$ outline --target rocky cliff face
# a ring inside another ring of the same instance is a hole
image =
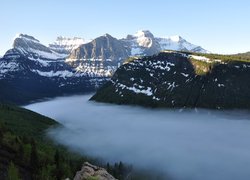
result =
[[[95,39],[89,43],[81,45],[81,46],[73,51],[70,56],[69,59],[99,59],[105,61],[105,60],[109,60],[118,62],[120,59],[124,59],[128,57],[129,55],[128,50],[125,48],[123,43],[117,39],[108,34],[104,34],[106,35],[99,37]]]
[[[111,175],[103,168],[95,166],[87,162],[85,162],[81,170],[77,172],[74,178],[74,180],[87,180],[91,179],[106,180],[117,180]]]
[[[75,68],[79,71],[84,72],[95,75],[108,77],[112,75],[119,65],[123,60],[129,57],[129,53],[127,48],[125,48],[124,43],[111,36],[108,34],[105,35],[100,37],[86,44],[84,44],[73,50],[70,56],[66,61],[69,64]]]
[[[233,58],[235,60],[230,60],[225,56],[220,56],[224,59],[220,59],[211,55],[186,53],[180,52],[167,51],[151,57],[138,58],[126,63],[117,70],[109,82],[99,89],[97,93],[92,98],[92,100],[121,104],[135,104],[153,107],[170,107],[177,108],[190,107],[215,108],[219,109],[224,108],[250,108],[250,83],[249,79],[250,73],[250,63],[246,61],[237,61],[237,57]]]

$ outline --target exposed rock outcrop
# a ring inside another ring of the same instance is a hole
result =
[[[81,170],[77,172],[74,178],[74,180],[88,180],[92,178],[98,180],[116,180],[113,176],[108,173],[105,169],[91,164],[87,162],[86,161],[83,165]]]

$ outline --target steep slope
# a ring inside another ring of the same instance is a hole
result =
[[[113,61],[119,61],[120,58],[124,58],[128,57],[128,53],[125,48],[124,50],[124,45],[117,39],[108,34],[104,34],[106,35],[99,37],[95,39],[89,43],[81,45],[81,46],[72,52],[70,57],[68,58],[71,59],[98,59],[105,60],[109,59]]]
[[[220,55],[213,55],[186,53],[180,52],[166,51],[158,54],[158,55],[135,59],[126,63],[117,70],[109,82],[99,89],[95,95],[90,99],[98,101],[122,104],[135,104],[154,107],[172,107],[176,108],[189,107],[216,108],[250,108],[250,83],[249,79],[250,71],[250,61],[234,57],[234,60],[229,57]]]
[[[87,73],[89,73],[93,72],[93,75],[104,76],[111,76],[111,75],[116,69],[120,62],[128,57],[129,55],[128,49],[125,47],[123,43],[115,38],[108,34],[104,34],[106,35],[99,37],[88,43],[80,46],[76,49],[73,50],[70,56],[66,61],[69,64],[74,67],[79,71]]]

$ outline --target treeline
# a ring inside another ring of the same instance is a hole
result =
[[[117,179],[121,180],[130,179],[130,175],[132,174],[132,169],[133,169],[131,165],[127,165],[121,162],[117,163],[114,163],[113,165],[109,163],[107,163],[106,168],[107,172],[111,174]]]
[[[74,157],[59,147],[54,147],[48,144],[42,143],[32,138],[25,136],[20,136],[16,135],[4,125],[5,124],[0,123],[0,145],[1,149],[0,154],[0,179],[14,180],[23,179],[35,179],[39,180],[50,179],[61,179],[70,178],[74,177],[76,171],[80,169],[81,166],[85,159],[78,157]]]
[[[204,56],[212,60],[221,60],[226,62],[235,61],[246,62],[250,62],[250,53],[246,53],[238,54],[229,55],[213,54],[207,54],[195,53],[191,53],[197,55]]]

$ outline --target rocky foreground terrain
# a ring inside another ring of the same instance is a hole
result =
[[[87,162],[86,161],[83,165],[81,170],[77,172],[74,178],[74,180],[87,180],[91,179],[104,180],[116,180],[115,178],[106,171],[106,169],[93,165]]]

